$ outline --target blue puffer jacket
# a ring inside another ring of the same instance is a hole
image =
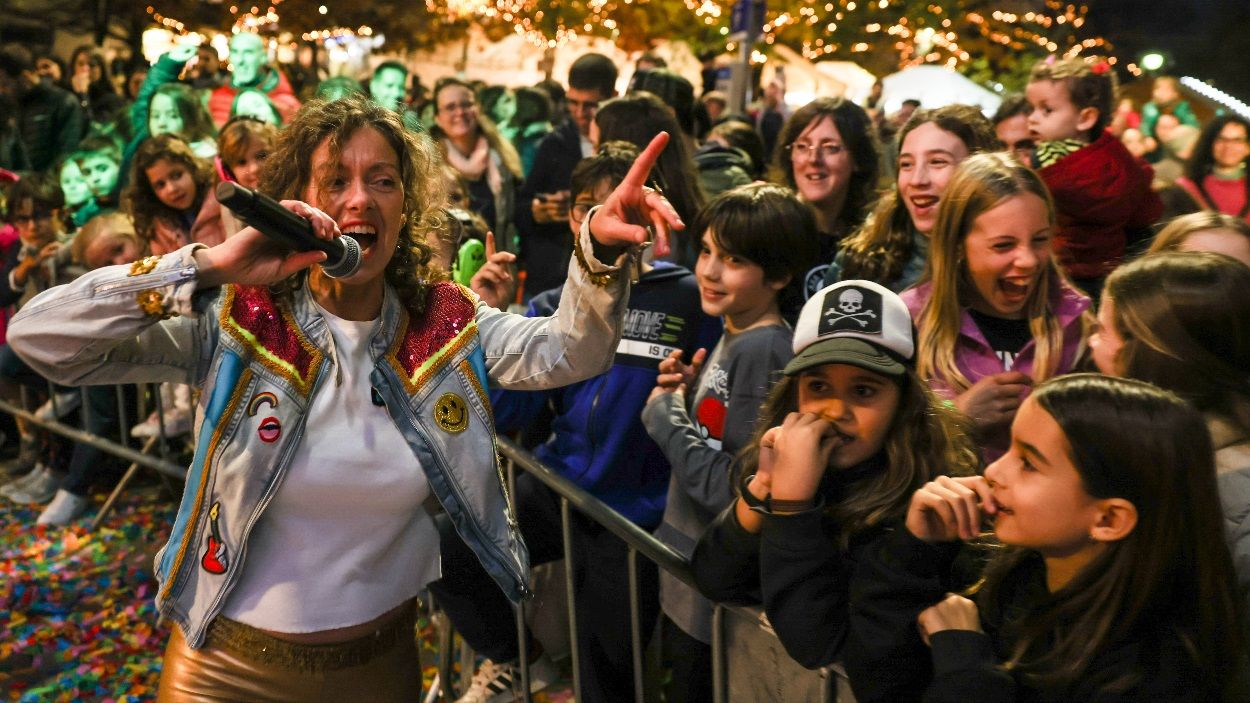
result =
[[[493,390],[492,399],[498,432],[522,430],[540,414],[544,404],[550,401],[555,411],[552,439],[535,450],[536,457],[641,527],[649,530],[658,526],[664,510],[670,471],[666,458],[642,425],[640,414],[656,381],[659,362],[674,349],[681,349],[687,362],[697,348],[713,349],[721,333],[720,320],[703,314],[695,276],[684,268],[660,262],[654,270],[644,273],[632,288],[622,336],[610,371],[564,388],[535,392]],[[562,289],[552,289],[532,299],[527,316],[549,316],[559,305]]]

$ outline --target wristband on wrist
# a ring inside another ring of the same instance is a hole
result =
[[[749,485],[755,477],[755,474],[748,475],[744,474],[739,487],[740,491],[740,497],[751,511],[764,514],[769,514],[772,510],[772,504],[771,493],[767,495],[762,499],[755,496],[749,489]]]

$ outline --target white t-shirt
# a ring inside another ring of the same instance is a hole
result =
[[[378,323],[344,320],[319,309],[333,337],[338,368],[326,373],[341,372],[341,381],[327,377],[308,411],[307,424],[284,478],[250,536],[243,571],[223,610],[224,616],[255,627],[277,632],[308,633],[367,623],[416,595],[427,583],[440,577],[439,538],[432,519],[421,506],[431,492],[421,466],[384,407],[372,404],[369,345]]]

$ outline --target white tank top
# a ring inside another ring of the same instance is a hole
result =
[[[440,575],[439,536],[431,518],[421,506],[430,493],[427,481],[418,461],[383,406],[374,405],[371,397],[369,343],[378,323],[342,320],[321,309],[334,341],[338,367],[326,373],[341,372],[341,383],[327,377],[310,407],[304,433],[282,482],[250,536],[243,571],[222,612],[226,617],[258,628],[285,633],[308,633],[367,623],[412,597]]]

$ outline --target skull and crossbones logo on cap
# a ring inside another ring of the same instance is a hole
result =
[[[868,289],[856,287],[845,287],[826,294],[821,315],[819,334],[823,335],[838,331],[850,331],[873,334],[881,332],[882,322],[882,300],[880,294]]]

